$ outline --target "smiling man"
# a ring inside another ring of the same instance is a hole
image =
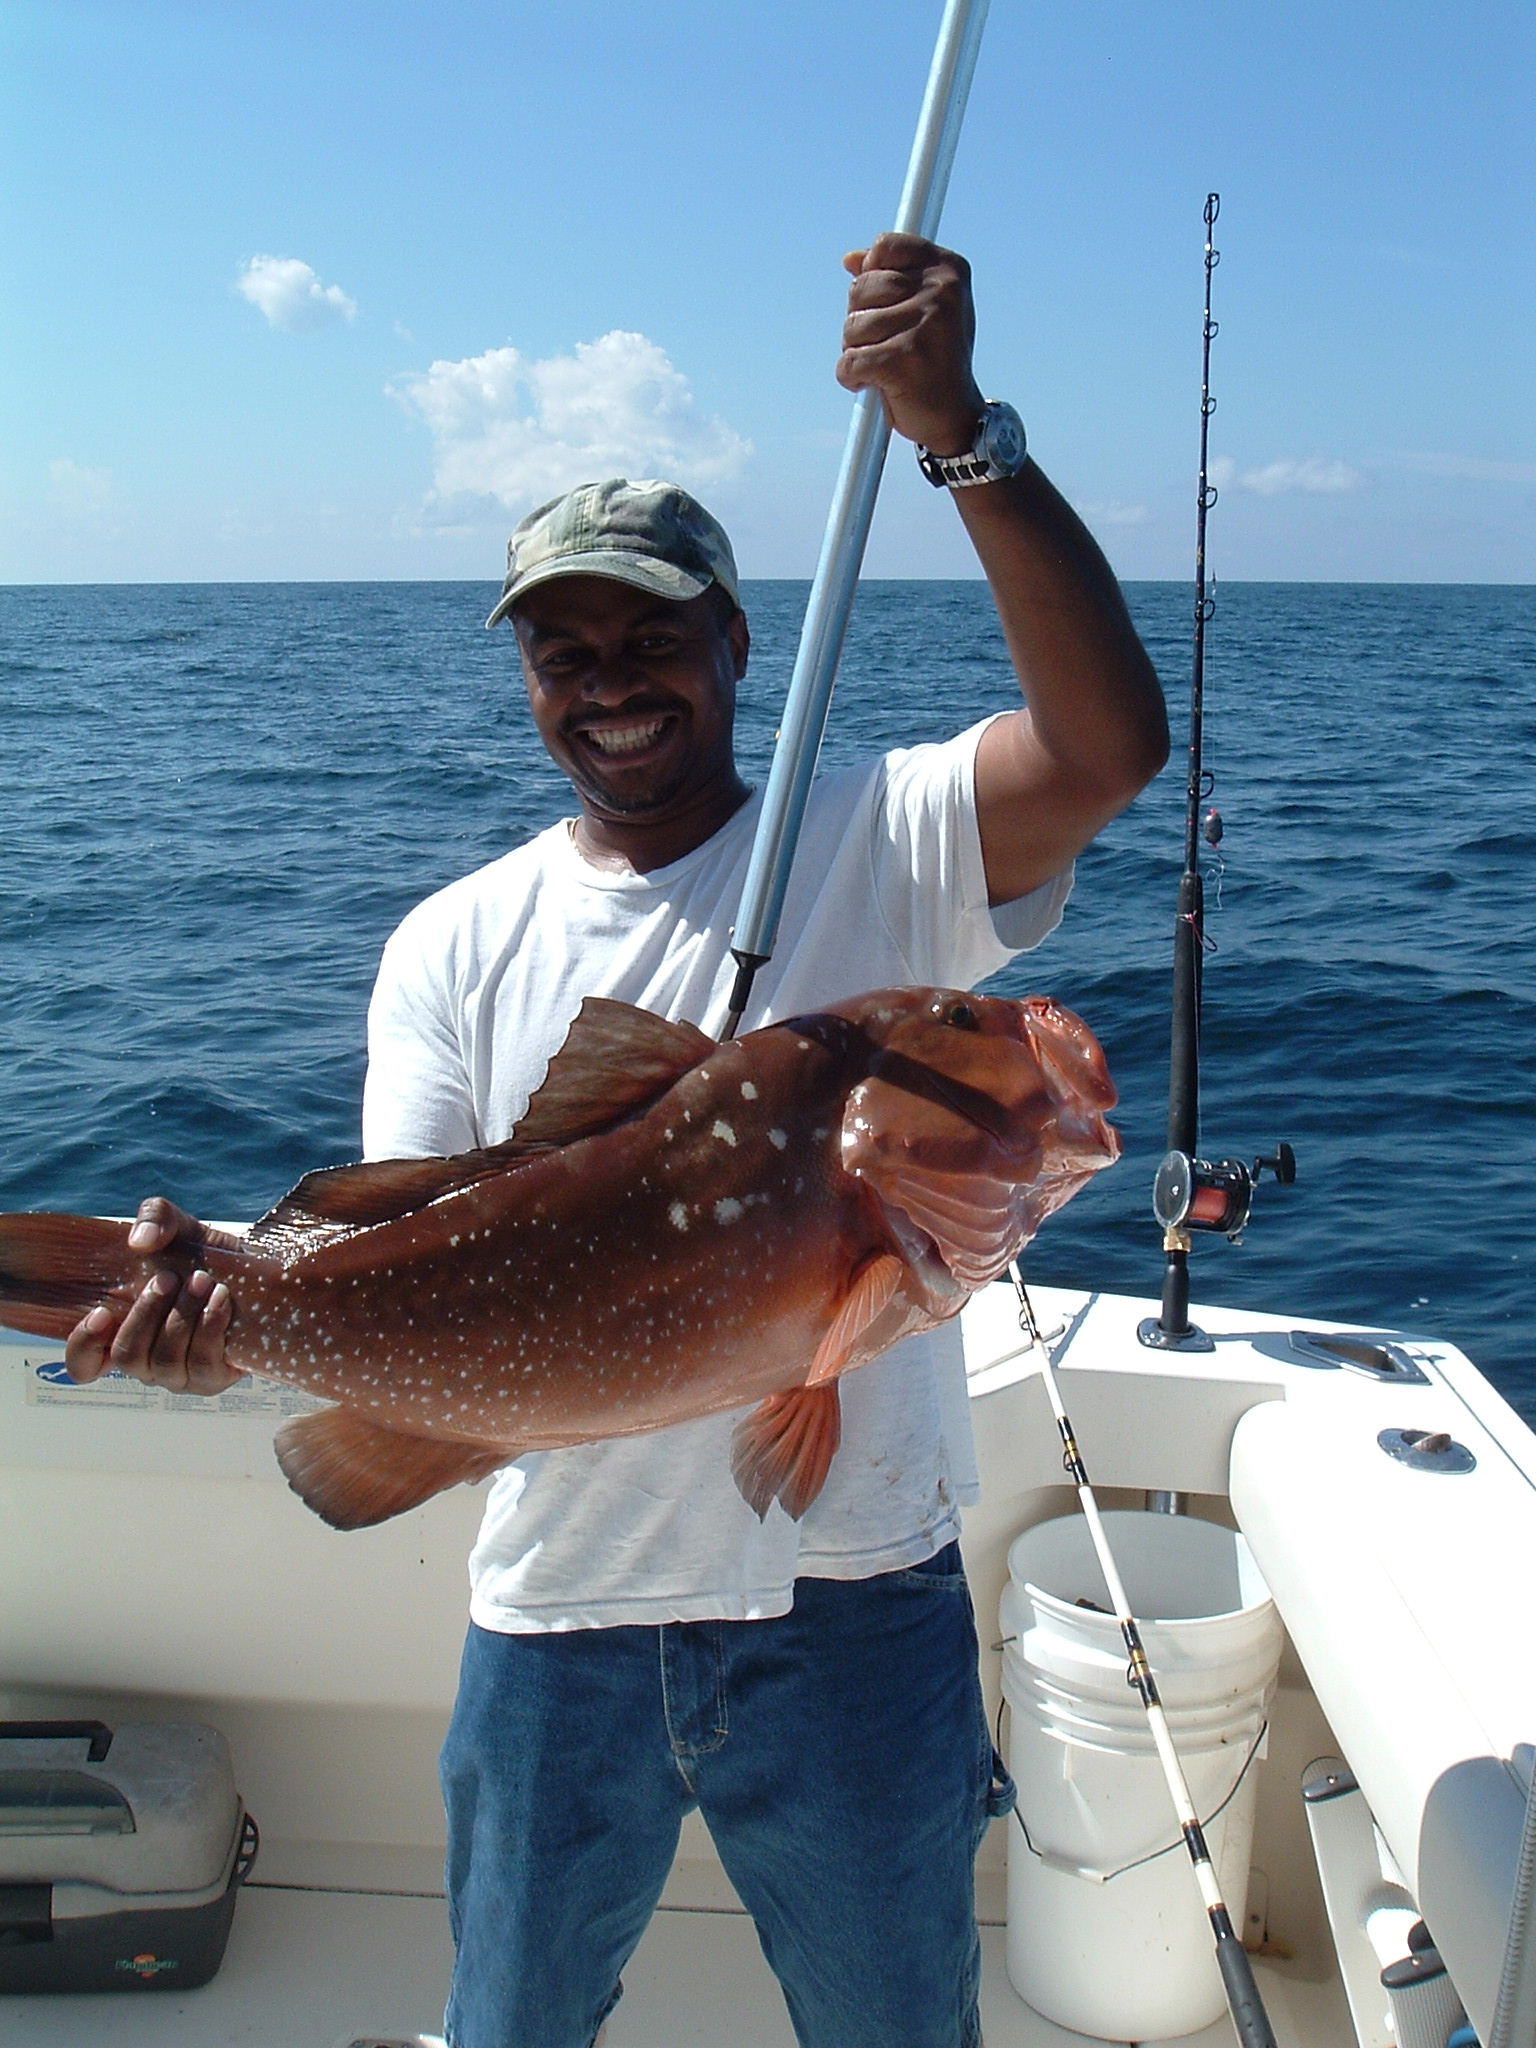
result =
[[[977,2048],[979,1963],[971,1866],[985,1824],[1011,1797],[982,1715],[973,1621],[956,1537],[976,1479],[959,1342],[949,1327],[898,1346],[843,1381],[843,1441],[824,1489],[798,1522],[776,1505],[759,1521],[731,1480],[731,1415],[521,1458],[494,1480],[471,1564],[471,1623],[443,1766],[456,1968],[447,2024],[451,2048],[591,2048],[665,1881],[685,1813],[700,1808],[782,1986],[803,2048]],[[732,718],[750,647],[729,540],[708,512],[676,485],[607,479],[539,508],[513,534],[496,622],[512,620],[536,728],[575,790],[577,813],[418,906],[388,943],[371,1006],[363,1136],[369,1157],[457,1153],[510,1135],[585,996],[606,995],[719,1032],[735,972],[729,948],[759,809],[735,765]],[[1051,932],[1069,895],[1073,857],[1160,767],[1168,746],[1161,694],[1103,555],[1025,451],[1017,415],[983,399],[972,373],[970,274],[961,259],[928,243],[889,234],[855,255],[839,379],[879,389],[892,422],[959,510],[989,582],[1023,695],[945,743],[898,750],[816,782],[772,960],[758,975],[746,1028],[892,983],[970,986]],[[178,1292],[151,1288],[120,1324],[100,1309],[70,1339],[71,1370],[89,1379],[113,1363],[143,1379],[213,1392],[224,1386],[228,1300],[200,1273]],[[145,1204],[135,1243],[158,1249],[178,1223],[168,1204]]]

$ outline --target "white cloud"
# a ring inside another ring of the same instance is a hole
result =
[[[1363,474],[1340,460],[1315,455],[1304,458],[1282,457],[1258,466],[1240,470],[1231,457],[1219,457],[1210,464],[1210,480],[1220,488],[1264,496],[1298,493],[1313,494],[1340,494],[1360,488],[1365,480]]]
[[[356,303],[336,285],[324,286],[311,266],[296,258],[260,255],[248,260],[236,285],[241,294],[262,313],[272,326],[291,332],[312,331],[340,320],[351,321],[357,313]]]
[[[530,361],[510,346],[458,361],[440,361],[390,387],[393,394],[422,417],[434,438],[434,476],[427,509],[451,517],[489,499],[507,510],[523,511],[580,483],[611,475],[660,476],[701,486],[736,475],[753,449],[719,418],[699,413],[689,383],[660,346],[641,334],[615,330],[591,342],[576,344],[573,354]]]
[[[110,507],[113,494],[113,478],[108,470],[80,465],[67,457],[49,463],[49,499],[54,509],[70,520],[98,518]]]
[[[1151,515],[1148,507],[1141,504],[1130,504],[1118,501],[1080,503],[1076,508],[1085,522],[1092,526],[1130,527],[1147,523]]]

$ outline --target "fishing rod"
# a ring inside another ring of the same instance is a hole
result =
[[[1172,1737],[1151,1666],[1107,1537],[1098,1503],[1066,1410],[1049,1350],[1036,1325],[1017,1258],[1008,1267],[1020,1304],[1019,1322],[1039,1355],[1041,1376],[1063,1445],[1063,1465],[1074,1484],[1129,1658],[1128,1681],[1140,1697],[1210,1925],[1226,1998],[1241,2048],[1276,2048],[1275,2037],[1253,1974],[1252,1964],[1230,1915]]]
[[[758,970],[771,958],[792,865],[825,727],[890,435],[882,399],[873,388],[857,394],[759,819],[731,948],[737,966],[724,1037],[736,1036]],[[987,0],[947,0],[895,222],[896,231],[932,240],[937,232],[986,17]]]
[[[1219,494],[1209,477],[1209,421],[1217,406],[1210,387],[1211,343],[1220,329],[1212,314],[1212,277],[1221,257],[1213,242],[1221,197],[1211,192],[1205,201],[1205,281],[1196,536],[1194,626],[1184,855],[1175,926],[1167,1150],[1154,1180],[1153,1211],[1164,1232],[1165,1268],[1160,1315],[1139,1324],[1139,1341],[1152,1348],[1210,1350],[1212,1340],[1189,1321],[1189,1254],[1194,1230],[1220,1231],[1236,1243],[1250,1216],[1254,1186],[1267,1168],[1281,1184],[1292,1184],[1296,1170],[1294,1149],[1281,1141],[1273,1155],[1256,1159],[1251,1167],[1236,1157],[1211,1161],[1198,1157],[1200,1019],[1206,934],[1200,841],[1217,848],[1223,832],[1219,812],[1210,810],[1202,827],[1201,806],[1212,794],[1213,780],[1203,763],[1205,629],[1215,610],[1206,564],[1207,517]]]

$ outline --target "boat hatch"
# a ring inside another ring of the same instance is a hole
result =
[[[1289,1349],[1303,1364],[1342,1369],[1376,1380],[1401,1384],[1429,1384],[1427,1375],[1400,1344],[1338,1333],[1292,1330],[1289,1334]]]

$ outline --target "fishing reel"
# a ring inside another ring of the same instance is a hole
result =
[[[1163,1228],[1166,1259],[1161,1314],[1141,1321],[1137,1331],[1139,1341],[1150,1349],[1212,1351],[1213,1340],[1189,1320],[1189,1253],[1192,1231],[1220,1232],[1236,1243],[1249,1219],[1255,1185],[1266,1170],[1282,1185],[1291,1185],[1297,1176],[1294,1148],[1281,1141],[1272,1156],[1257,1158],[1251,1167],[1232,1157],[1209,1162],[1172,1148],[1160,1163],[1154,1182],[1153,1211]]]
[[[1177,1149],[1170,1150],[1159,1165],[1153,1187],[1153,1213],[1166,1232],[1186,1232],[1197,1229],[1221,1232],[1234,1242],[1239,1239],[1251,1213],[1254,1186],[1267,1169],[1281,1185],[1292,1185],[1296,1177],[1296,1156],[1289,1143],[1279,1142],[1273,1156],[1261,1156],[1249,1167],[1235,1157],[1206,1162]]]

